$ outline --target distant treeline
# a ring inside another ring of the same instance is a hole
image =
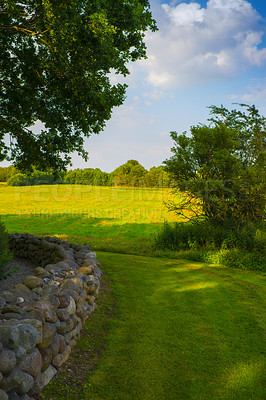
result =
[[[77,184],[99,186],[114,186],[137,187],[171,187],[171,181],[163,166],[153,167],[147,170],[136,160],[130,160],[123,164],[110,173],[104,172],[97,168],[76,169],[67,171],[50,171],[44,172],[35,170],[31,173],[24,173],[20,172],[13,166],[4,168],[0,168],[0,182],[6,182],[11,186],[23,186],[49,184]]]

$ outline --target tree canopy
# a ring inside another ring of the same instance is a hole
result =
[[[181,134],[170,132],[175,144],[172,150],[173,156],[165,162],[166,168],[173,180],[177,191],[183,192],[186,196],[181,200],[169,204],[170,208],[179,214],[186,215],[189,209],[191,216],[197,217],[204,215],[213,223],[232,224],[261,221],[265,220],[266,192],[265,176],[266,146],[266,118],[260,115],[255,106],[241,105],[247,112],[236,110],[229,111],[224,107],[211,106],[211,116],[209,125],[199,125],[191,127],[189,136],[185,131]]]
[[[19,2],[7,0],[0,3],[0,125],[0,161],[8,157],[21,169],[30,169],[33,164],[39,169],[54,168],[64,169],[70,162],[69,153],[76,151],[86,159],[87,153],[83,148],[84,138],[101,131],[110,117],[113,107],[121,105],[125,98],[126,85],[119,84],[111,85],[110,73],[128,75],[127,63],[146,57],[144,34],[146,30],[156,30],[156,25],[151,15],[148,0],[89,0],[23,0]],[[42,121],[44,128],[34,134],[31,129],[36,121]],[[6,134],[10,134],[10,146],[4,140]]]

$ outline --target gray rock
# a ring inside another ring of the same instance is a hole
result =
[[[87,303],[91,306],[93,305],[95,301],[95,297],[93,296],[87,296],[87,300],[86,298]]]
[[[78,286],[81,290],[84,289],[84,281],[79,277],[77,276],[73,276],[75,277],[68,279],[70,280]]]
[[[37,382],[38,387],[42,390],[54,377],[57,373],[57,369],[54,366],[50,365],[44,372],[39,375],[36,384]]]
[[[69,357],[71,353],[71,346],[67,345],[63,353],[61,354],[56,355],[53,360],[53,364],[56,368],[60,368],[67,360]]]
[[[66,289],[68,290],[64,290],[64,294],[65,293],[69,295],[74,298],[74,299],[76,303],[77,306],[79,299],[79,295],[75,290],[71,289]]]
[[[0,308],[1,310],[2,306],[3,308],[6,303],[6,299],[4,297],[0,296]]]
[[[21,320],[21,323],[26,324],[28,324],[34,327],[36,330],[37,335],[36,344],[38,344],[42,342],[42,326],[43,326],[42,322],[37,319],[27,319],[29,318]]]
[[[69,344],[70,340],[71,342],[72,336],[72,332],[68,332],[64,334],[65,339],[67,344]]]
[[[25,347],[19,346],[15,349],[14,350],[16,357],[18,363],[22,361],[26,358],[27,354],[26,349],[24,348]]]
[[[41,267],[37,267],[35,270],[37,275],[43,278],[47,278],[51,277],[51,274],[45,269]]]
[[[43,326],[42,333],[42,341],[38,346],[39,349],[43,349],[49,347],[53,342],[56,332],[56,328],[53,324],[47,323],[46,322]]]
[[[4,349],[1,354],[0,357],[0,372],[4,374],[6,374],[10,372],[16,365],[16,358],[15,354],[12,350],[8,349]]]
[[[91,275],[93,273],[94,269],[94,267],[92,266],[82,266],[84,267],[80,267],[77,271],[77,275],[84,275],[82,274]]]
[[[4,314],[3,315],[3,319],[7,320],[14,319],[20,320],[24,317],[20,314],[14,313],[6,313]]]
[[[57,296],[60,302],[58,308],[65,308],[69,306],[70,302],[70,296],[66,293],[62,292],[64,293],[61,293]]]
[[[59,264],[59,263],[57,264],[49,264],[45,266],[45,269],[49,274],[62,273],[62,269]]]
[[[62,335],[58,335],[59,339],[59,351],[57,352],[62,353],[63,353],[66,347],[66,341],[64,336]]]
[[[36,276],[32,275],[30,275],[23,279],[22,283],[29,288],[32,289],[36,287],[40,287],[44,285],[44,280]]]
[[[62,271],[70,271],[71,269],[71,268],[68,262],[66,261],[61,261],[57,263],[57,267],[58,266],[60,267]],[[71,258],[74,256],[70,253],[69,252],[69,257]]]
[[[37,341],[38,334],[37,333],[36,328],[29,324],[24,323],[18,325],[19,335],[19,344],[23,347],[24,347],[27,353],[31,353],[34,349],[36,345]]]
[[[60,334],[65,334],[67,329],[66,322],[62,321],[57,327],[56,330],[57,328],[57,333]]]
[[[52,344],[51,347],[53,358],[57,353],[58,355],[59,349],[59,335],[56,333]]]
[[[14,286],[14,290],[15,289],[23,294],[29,295],[31,294],[31,290],[25,285],[21,283],[17,284]]]
[[[60,321],[65,322],[69,321],[70,320],[70,316],[69,312],[65,309],[62,308],[57,310],[57,315]]]
[[[3,400],[9,400],[7,393],[2,390],[1,388],[0,391],[0,399]]]
[[[4,298],[6,302],[10,303],[14,302],[15,303],[17,299],[18,295],[10,291],[4,291],[1,296],[2,297]]]
[[[18,368],[14,368],[10,374],[6,377],[3,380],[1,384],[3,390],[9,392],[7,391],[14,391],[18,393],[16,394],[22,395],[26,394],[33,386],[34,384],[34,380],[32,376],[22,371]]]
[[[40,352],[42,359],[42,363],[41,372],[43,372],[48,368],[52,361],[53,356],[52,351],[50,347],[48,347],[48,348],[40,350]]]
[[[95,275],[99,276],[100,278],[102,276],[102,272],[98,267],[94,267],[94,271]]]
[[[74,282],[70,279],[66,279],[62,285],[61,286],[61,290],[66,291],[73,290],[77,292],[79,294],[81,293],[82,289]]]
[[[40,351],[36,348],[34,351],[27,356],[25,360],[24,360],[18,365],[21,370],[34,377],[35,377],[40,373],[42,366],[42,357]]]
[[[0,342],[4,345],[2,346],[6,347],[10,349],[13,349],[17,347],[19,340],[19,332],[16,326],[2,325],[0,325]]]
[[[69,314],[71,316],[75,314],[76,310],[76,304],[74,299],[70,296],[70,303],[66,309],[66,310]]]
[[[28,319],[34,319],[39,321],[43,323],[45,322],[45,314],[43,310],[41,310],[33,309],[33,310],[26,312],[28,313],[24,316]]]
[[[66,321],[66,332],[69,332],[73,330],[74,326],[74,322],[71,318],[70,320]]]
[[[27,312],[20,307],[16,305],[12,304],[7,304],[3,307],[2,312],[2,314],[9,313],[17,313],[23,315]]]

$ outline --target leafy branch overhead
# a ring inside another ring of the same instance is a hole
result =
[[[156,30],[156,24],[152,18],[147,0],[132,0],[126,1],[110,0],[106,1],[98,0],[87,1],[71,0],[26,0],[19,2],[8,0],[0,3],[0,77],[1,81],[0,94],[0,140],[1,160],[10,157],[20,169],[30,169],[33,164],[39,169],[54,168],[64,168],[70,161],[69,153],[76,151],[86,159],[87,154],[83,147],[84,138],[101,131],[110,117],[113,107],[121,105],[125,98],[126,85],[112,85],[110,81],[110,73],[128,75],[127,63],[146,57],[144,34],[147,29]],[[38,134],[34,134],[30,128],[37,121],[41,121],[44,127]],[[4,138],[6,134],[10,134],[10,146]]]

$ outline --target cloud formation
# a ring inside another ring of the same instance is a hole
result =
[[[237,101],[235,100],[247,103],[251,103],[258,102],[262,100],[266,99],[266,78],[257,83],[257,84],[251,86],[246,89],[248,89],[246,93],[238,94],[233,94],[230,96],[232,100]]]
[[[235,78],[252,66],[262,66],[266,61],[266,48],[261,48],[263,34],[258,23],[261,17],[247,0],[209,0],[205,8],[201,7],[199,3],[187,3],[183,2],[175,6],[166,4],[160,5],[164,11],[164,23],[158,22],[159,32],[148,34],[146,40],[148,51],[148,59],[140,63],[147,74],[147,81],[155,87],[162,89],[169,89],[201,83],[211,80]]]

